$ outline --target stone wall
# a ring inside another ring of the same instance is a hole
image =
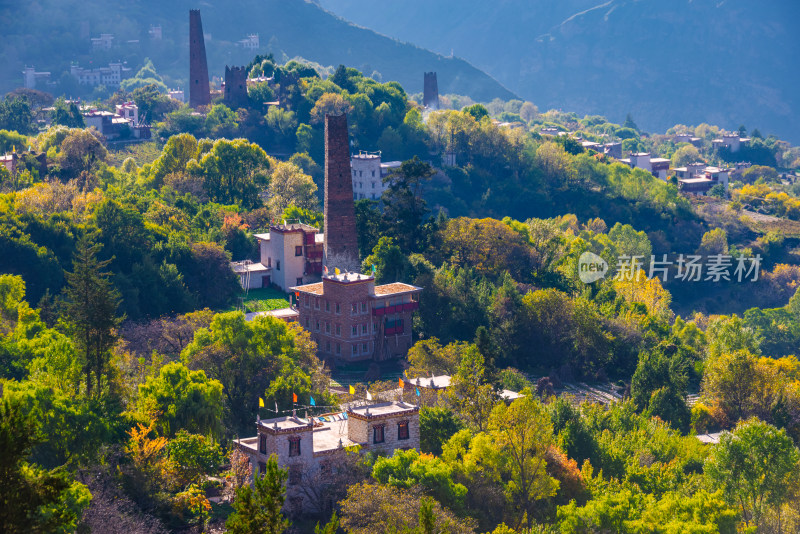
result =
[[[190,10],[190,15],[189,19],[190,27],[190,70],[189,105],[193,108],[210,105],[210,92],[208,70],[200,10]]]
[[[325,166],[324,221],[325,244],[324,249],[324,262],[332,273],[335,267],[343,271],[360,272],[360,263],[358,249],[351,174],[347,122],[347,115],[334,116],[329,115],[325,116]]]
[[[248,106],[247,79],[247,72],[245,67],[228,67],[226,64],[225,75],[224,102],[226,106],[234,110]]]

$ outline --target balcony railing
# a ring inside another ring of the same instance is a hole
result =
[[[405,312],[417,310],[419,306],[418,302],[413,301],[411,302],[403,303],[391,306],[387,306],[379,308],[373,308],[373,315],[380,316],[389,314]]]

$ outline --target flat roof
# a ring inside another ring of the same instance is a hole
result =
[[[254,234],[254,237],[260,240],[270,241],[270,233],[261,233],[259,234]]]
[[[433,389],[443,389],[451,386],[451,376],[447,375],[439,375],[441,376],[427,377],[420,377],[407,380],[412,386]]]
[[[297,430],[307,428],[309,425],[310,421],[296,416],[285,416],[281,417],[262,420],[259,421],[259,426],[270,429],[287,430]]]
[[[248,264],[243,262],[232,262],[231,265],[232,270],[237,273],[254,272],[262,272],[267,271],[272,269],[271,267],[267,267],[260,263],[252,263]]]
[[[367,417],[367,409],[369,412],[368,416],[373,416],[390,415],[408,413],[415,411],[417,407],[413,405],[407,404],[401,401],[390,401],[383,403],[353,407],[348,408],[348,413],[365,417]]]
[[[651,158],[651,163],[669,163],[671,160],[667,158]]]
[[[323,286],[322,282],[317,282],[319,283],[307,284],[299,286],[295,286],[288,288],[292,291],[296,291],[318,295],[323,295]]]
[[[693,178],[679,179],[679,182],[684,183],[690,184],[711,183],[713,180],[703,177],[695,177],[697,178]]]
[[[383,296],[387,295],[411,292],[421,291],[422,288],[408,284],[396,282],[397,283],[392,283],[383,285],[375,286],[374,290],[376,296]]]

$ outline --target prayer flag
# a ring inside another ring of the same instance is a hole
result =
[[[296,394],[296,393],[293,392],[292,396],[293,398],[293,402],[296,403],[298,402],[298,398]]]
[[[374,399],[368,390],[366,393],[366,398],[368,401],[372,401]]]
[[[310,397],[310,405],[312,406],[316,406],[314,398],[311,395]]]
[[[259,398],[259,407],[261,408],[265,407],[265,404],[263,398]]]
[[[399,380],[399,386],[400,388],[404,388],[404,382],[401,377]]]
[[[278,406],[276,400],[275,402],[275,411],[277,415],[278,412]]]
[[[372,263],[371,269],[373,276],[376,272],[376,266],[373,264]]]
[[[324,273],[327,274],[329,273],[328,268],[327,266],[324,266]]]
[[[418,396],[420,396],[420,392],[419,388],[415,388],[416,390],[416,396],[420,397]]]
[[[350,385],[349,388],[349,393],[351,394],[355,394],[355,389],[353,385]]]
[[[339,268],[335,268],[335,274],[338,275],[340,274],[340,270]]]

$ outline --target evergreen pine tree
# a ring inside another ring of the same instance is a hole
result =
[[[289,525],[289,521],[284,518],[281,512],[285,499],[285,485],[288,471],[278,467],[276,455],[271,455],[267,462],[265,472],[262,477],[258,472],[254,472],[254,483],[252,488],[248,484],[237,490],[235,499],[233,503],[234,513],[230,515],[226,523],[227,531],[233,534],[279,534],[285,531]]]
[[[88,396],[101,396],[103,387],[103,377],[110,372],[109,361],[110,351],[115,341],[115,329],[121,321],[116,312],[121,300],[119,293],[110,281],[111,274],[105,270],[111,260],[98,261],[97,255],[102,245],[84,236],[78,241],[73,258],[73,272],[66,273],[67,285],[63,292],[65,299],[62,317],[81,357],[86,380],[86,391]]]

